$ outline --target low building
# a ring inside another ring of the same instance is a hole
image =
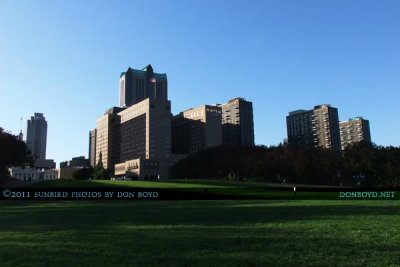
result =
[[[73,179],[73,174],[77,171],[83,168],[84,167],[68,167],[66,168],[62,168],[58,169],[58,179],[66,180],[70,180]]]
[[[56,168],[56,164],[54,160],[52,159],[39,159],[35,161],[34,166],[35,168],[40,169],[54,169]]]
[[[44,169],[28,168],[14,167],[9,169],[9,170],[11,177],[15,178],[19,180],[27,182],[45,180],[54,180],[58,178],[58,171],[53,169]]]
[[[90,162],[89,159],[86,159],[85,156],[82,156],[78,157],[74,157],[70,160],[68,161],[60,162],[60,168],[65,168],[82,167],[88,167],[90,166]]]
[[[58,179],[58,170],[54,169],[46,169],[45,171],[44,169],[43,175],[43,179],[46,180],[54,180]]]

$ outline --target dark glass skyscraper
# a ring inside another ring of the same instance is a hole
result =
[[[150,64],[141,70],[132,69],[130,66],[126,72],[121,73],[119,85],[120,89],[120,107],[128,107],[138,103],[145,99],[149,98],[156,99],[168,100],[168,93],[167,74],[162,74],[154,73],[152,66]]]

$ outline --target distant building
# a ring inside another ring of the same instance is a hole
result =
[[[25,168],[15,167],[17,168],[10,168],[9,170],[11,177],[15,178],[19,180],[27,182],[45,180],[54,180],[58,178],[58,171],[53,169],[47,169]]]
[[[152,98],[148,98],[124,110],[119,113],[120,119],[120,147],[119,149],[120,163],[115,166],[115,175],[130,175],[140,179],[154,179],[159,176],[162,178],[166,178],[168,174],[168,168],[171,157],[171,103],[167,100]],[[134,169],[130,167],[134,161],[140,168]]]
[[[192,154],[202,150],[222,144],[222,126],[221,107],[208,105],[204,105],[199,107],[189,109],[177,115],[172,118],[172,153],[177,154]]]
[[[364,119],[361,117],[357,117],[355,118],[347,120],[349,121],[340,122],[340,133],[342,150],[344,150],[349,145],[363,141],[367,143],[371,143],[371,139],[369,121]]]
[[[119,151],[120,147],[119,140],[119,135],[120,117],[117,113],[125,109],[121,108],[115,107],[106,111],[106,113],[97,121],[96,134],[96,143],[95,152],[96,150],[95,165],[96,165],[100,162],[102,163],[104,168],[113,169],[115,164],[119,162]]]
[[[119,83],[120,87],[120,107],[128,107],[138,103],[147,98],[151,98],[168,101],[168,91],[167,74],[162,74],[154,73],[152,66],[149,65],[141,70],[133,69],[129,67],[127,71],[122,73],[121,74]]]
[[[39,159],[34,162],[34,167],[38,169],[54,169],[56,168],[56,164],[54,160],[52,159]]]
[[[93,167],[98,163],[94,160],[96,160],[96,142],[97,130],[95,129],[89,132],[89,153],[88,151],[89,162],[92,167]]]
[[[222,110],[222,129],[223,143],[229,145],[250,146],[254,146],[254,132],[253,113],[253,109],[252,102],[247,101],[243,98],[238,97],[230,100],[226,104],[218,105],[216,106],[220,106]]]
[[[21,130],[18,136],[18,140],[23,141],[23,135],[22,130]]]
[[[304,148],[321,147],[331,149],[339,153],[341,152],[340,137],[338,113],[337,108],[332,107],[328,104],[315,106],[313,110],[298,110],[288,113],[290,114],[286,117],[288,138],[288,144],[293,146],[306,147]]]
[[[103,116],[98,120],[96,138],[96,163],[101,162],[105,168],[113,169],[116,176],[121,176],[130,175],[140,179],[154,178],[159,176],[163,178],[167,178],[167,170],[171,154],[171,112],[170,101],[154,98],[148,98],[127,108],[115,108],[111,109]],[[132,172],[130,165],[132,161],[137,162],[141,167],[142,161],[144,167]]]
[[[68,161],[60,162],[60,168],[64,168],[85,167],[89,167],[90,165],[89,159],[87,159],[83,156],[79,156],[81,157],[74,157],[70,160]]]
[[[46,159],[46,153],[47,131],[47,122],[44,117],[42,113],[35,113],[27,122],[27,137],[26,142],[28,147],[33,155],[38,159],[42,159],[42,160]]]
[[[314,107],[313,120],[314,134],[314,138],[316,138],[316,144],[320,147],[332,149],[338,153],[342,152],[341,151],[340,134],[339,123],[338,112],[337,108],[332,107],[329,105],[321,105]]]
[[[74,179],[73,176],[73,174],[83,168],[84,167],[63,167],[59,169],[58,170],[58,179],[65,180],[69,180]]]
[[[46,170],[43,170],[43,179],[46,180],[53,180],[58,179],[58,170],[54,169],[50,169]]]

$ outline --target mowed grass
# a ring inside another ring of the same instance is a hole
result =
[[[6,266],[400,266],[400,201],[365,200],[219,200],[213,201],[96,201],[75,202],[7,201],[0,202],[0,266]]]
[[[192,193],[200,199],[206,194],[208,198],[215,196],[226,198],[230,198],[275,199],[292,199],[296,200],[303,199],[315,199],[319,200],[324,199],[340,199],[339,192],[335,192],[335,190],[346,191],[351,191],[351,188],[343,187],[337,188],[330,192],[324,189],[329,189],[329,186],[302,185],[280,184],[253,182],[245,182],[214,180],[178,180],[144,181],[123,181],[101,180],[84,181],[80,180],[53,180],[51,181],[43,181],[33,184],[32,187],[41,188],[97,188],[106,190],[108,188],[144,188],[153,190],[168,190]],[[400,200],[400,192],[396,192],[393,199]],[[294,185],[297,189],[296,195],[293,190]]]

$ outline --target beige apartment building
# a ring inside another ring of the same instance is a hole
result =
[[[369,121],[364,119],[361,117],[357,117],[355,118],[347,120],[349,121],[340,122],[340,134],[342,150],[343,150],[349,145],[363,141],[369,143],[371,143],[371,141]]]
[[[209,105],[204,105],[196,108],[192,108],[180,113],[172,118],[172,152],[175,154],[192,154],[202,150],[222,144],[222,114],[221,107]]]
[[[124,109],[115,107],[106,111],[104,115],[98,119],[97,123],[96,132],[96,142],[95,151],[96,155],[95,160],[95,164],[102,163],[104,168],[113,169],[115,164],[119,162],[119,146],[118,133],[120,121],[120,116],[117,114]]]
[[[96,145],[96,162],[102,162],[104,167],[114,170],[115,176],[129,176],[140,179],[153,178],[157,177],[166,178],[171,154],[171,110],[170,101],[152,98],[148,98],[127,108],[115,108],[111,109],[103,116],[99,119],[97,124]]]

